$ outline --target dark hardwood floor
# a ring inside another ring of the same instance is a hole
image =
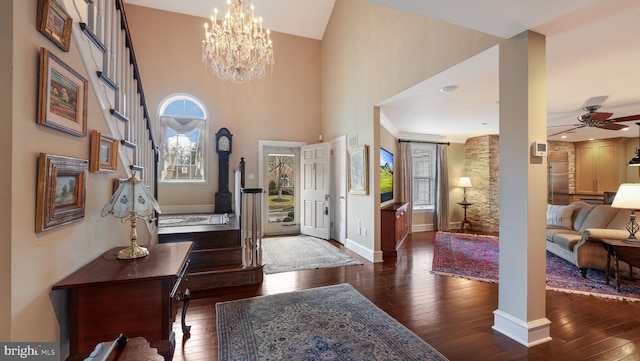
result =
[[[437,276],[430,273],[433,254],[433,231],[412,234],[396,258],[375,265],[365,261],[363,265],[265,275],[262,285],[236,287],[194,294],[186,318],[187,323],[192,325],[190,337],[183,337],[178,320],[175,325],[176,337],[175,361],[217,360],[217,347],[215,303],[260,295],[266,295],[341,283],[348,283],[451,360],[640,360],[640,302],[621,301],[547,290],[547,317],[551,322],[551,342],[528,348],[492,330],[493,311],[497,309],[498,285],[450,277]]]

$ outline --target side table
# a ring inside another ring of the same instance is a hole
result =
[[[464,232],[465,224],[467,224],[470,231],[471,229],[471,223],[468,221],[467,216],[467,208],[473,204],[473,203],[467,202],[465,201],[457,203],[462,206],[464,210],[464,217],[461,223],[461,231]]]
[[[640,280],[640,279],[633,277],[633,267],[640,267],[640,244],[627,243],[622,240],[603,239],[602,242],[609,255],[607,262],[606,276],[607,275],[606,283],[609,284],[609,278],[613,278],[615,281],[618,292],[623,279],[628,280]],[[620,269],[620,261],[626,262],[629,267],[628,277],[623,275]],[[613,274],[610,265],[611,257],[615,261]]]

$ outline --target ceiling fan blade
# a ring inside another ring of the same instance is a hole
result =
[[[621,124],[610,122],[605,122],[602,126],[598,127],[602,129],[613,130],[619,130],[624,129],[629,127],[629,126]]]
[[[570,132],[575,130],[581,128],[585,127],[587,125],[580,125],[573,128],[568,129],[560,132],[548,135],[548,137],[550,137],[564,133]]]
[[[572,126],[573,127],[583,127],[586,125],[579,123],[575,123],[577,124],[572,124],[554,125],[548,125],[547,128],[560,127],[568,127]]]
[[[623,117],[613,118],[608,121],[612,122],[624,122],[629,121],[640,120],[640,114],[636,114],[636,115],[627,116]]]
[[[613,114],[614,113],[604,112],[593,112],[595,113],[591,113],[590,118],[595,121],[604,121],[610,118]]]

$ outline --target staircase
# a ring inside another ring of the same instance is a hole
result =
[[[143,180],[157,199],[157,181],[158,147],[153,134],[151,120],[148,110],[128,28],[122,0],[64,0],[64,4],[74,21],[73,35],[88,72],[91,85],[95,92],[112,136],[120,141],[119,154],[121,162],[126,166],[127,176],[135,171],[138,177]]]
[[[74,38],[89,75],[89,80],[101,106],[104,117],[112,136],[120,141],[119,156],[129,176],[135,171],[137,175],[150,189],[154,197],[158,199],[158,175],[159,149],[155,139],[151,119],[146,102],[124,8],[123,0],[63,0],[66,9],[74,20],[73,29]],[[262,283],[262,265],[246,264],[246,249],[241,238],[240,220],[232,216],[235,222],[227,226],[212,226],[207,229],[200,227],[170,227],[163,229],[156,228],[157,222],[147,223],[151,242],[157,237],[159,243],[193,241],[194,245],[190,256],[191,262],[187,272],[190,290],[197,291],[239,285]]]
[[[194,291],[202,291],[226,287],[261,283],[263,279],[263,273],[262,266],[255,267],[246,264],[243,255],[245,251],[242,245],[241,234],[238,217],[232,216],[228,225],[187,226],[181,227],[160,227],[158,234],[160,243],[192,241],[194,245],[190,254],[191,263],[187,271],[189,290]]]

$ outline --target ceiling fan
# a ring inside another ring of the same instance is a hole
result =
[[[614,114],[609,112],[599,112],[597,111],[602,105],[590,105],[582,108],[587,112],[577,117],[579,124],[573,124],[573,128],[549,135],[549,136],[553,136],[564,133],[573,131],[580,128],[587,127],[593,127],[610,130],[620,130],[629,127],[626,125],[617,123],[638,120],[640,120],[640,114],[614,118],[609,118]],[[565,125],[555,125],[558,126],[567,126]]]

